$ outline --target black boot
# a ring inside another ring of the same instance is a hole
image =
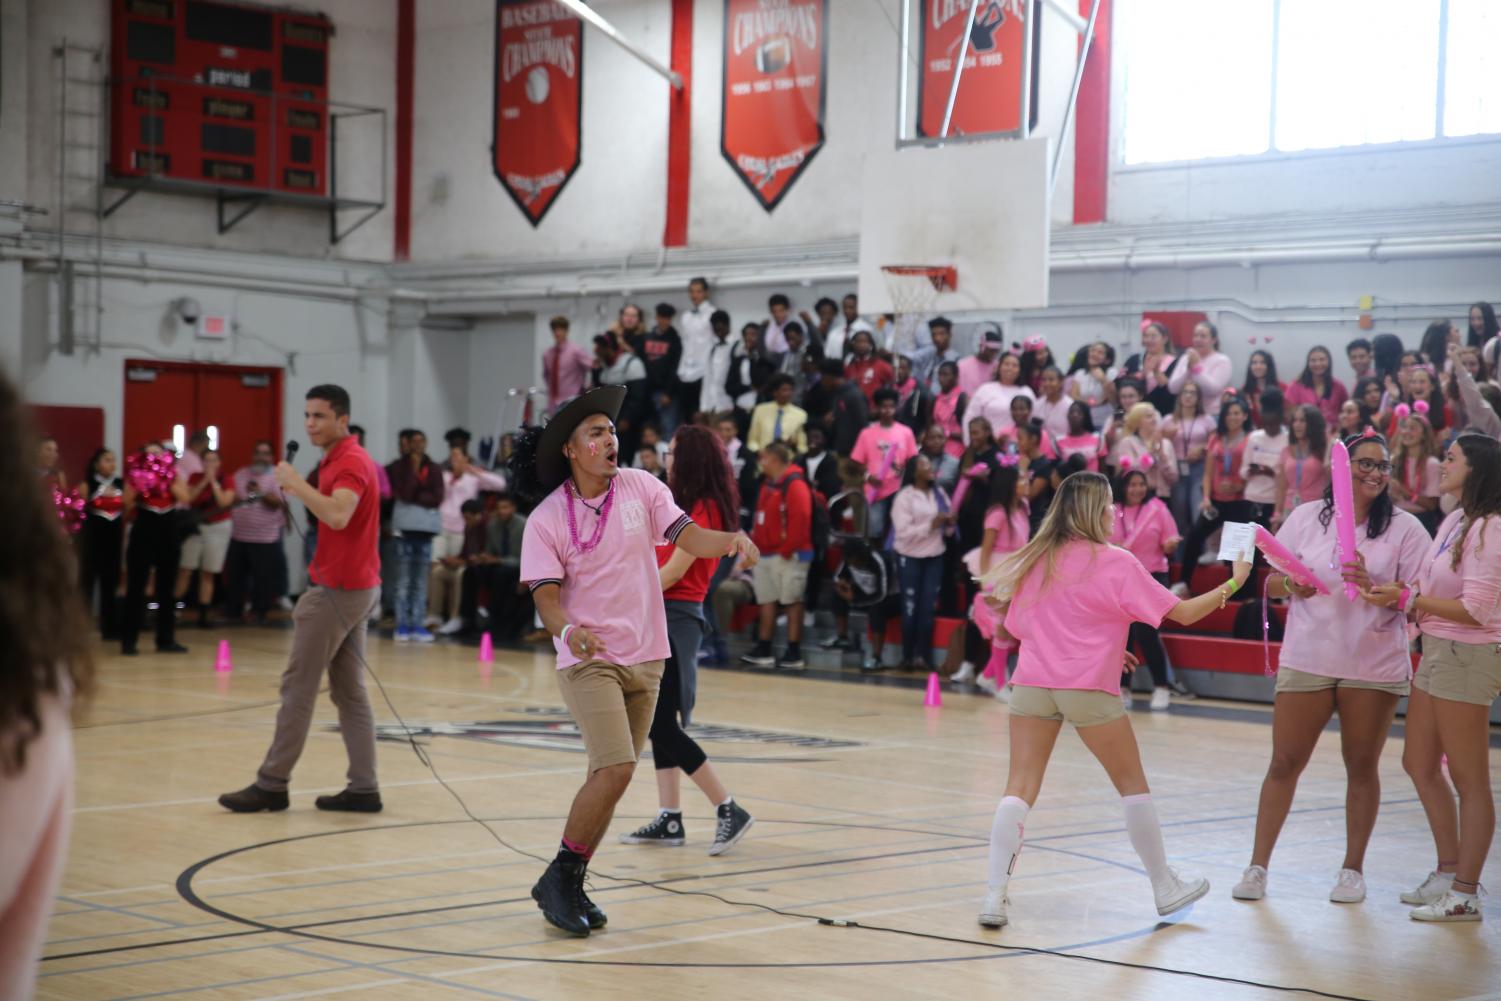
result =
[[[555,859],[550,864],[530,893],[549,923],[567,933],[579,937],[588,937],[590,930],[582,888],[585,866],[582,862],[566,863]]]
[[[580,894],[584,909],[591,931],[598,930],[604,927],[608,920],[606,915],[589,897],[581,884]]]
[[[315,805],[318,810],[370,813],[381,812],[383,805],[378,792],[355,792],[347,788],[337,794],[316,797]]]

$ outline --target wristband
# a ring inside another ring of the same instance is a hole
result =
[[[1239,590],[1241,585],[1232,577],[1227,583],[1229,589],[1227,593],[1227,597],[1232,596]]]
[[[572,624],[565,624],[559,635],[566,649],[572,649],[569,645],[569,637],[571,633],[576,627]]]
[[[1401,592],[1396,605],[1396,610],[1404,612],[1408,610],[1409,602],[1413,595],[1412,588],[1404,588]]]

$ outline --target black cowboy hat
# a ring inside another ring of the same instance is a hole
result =
[[[608,385],[590,389],[563,406],[546,424],[539,438],[536,454],[536,479],[543,492],[549,492],[564,482],[569,476],[569,463],[561,450],[579,424],[586,418],[595,414],[604,414],[613,422],[617,419],[626,395],[626,387],[619,385]]]

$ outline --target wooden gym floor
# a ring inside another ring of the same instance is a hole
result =
[[[593,893],[611,924],[585,941],[564,938],[545,925],[527,893],[542,866],[502,846],[472,821],[403,742],[393,716],[374,688],[385,812],[375,816],[320,814],[311,799],[343,787],[344,754],[325,695],[285,813],[233,816],[215,805],[215,795],[250,782],[270,735],[289,631],[233,630],[235,672],[214,674],[215,634],[186,632],[189,656],[102,657],[100,693],[77,731],[78,779],[73,841],[41,972],[39,998],[523,998],[929,998],[933,997],[1122,998],[1501,998],[1501,897],[1484,925],[1426,926],[1411,922],[1396,895],[1425,877],[1434,857],[1420,807],[1400,766],[1401,740],[1394,735],[1383,759],[1384,805],[1366,865],[1371,895],[1363,905],[1336,906],[1325,899],[1343,852],[1343,778],[1336,734],[1326,734],[1302,784],[1273,864],[1269,898],[1253,905],[1228,895],[1248,858],[1258,787],[1269,753],[1268,708],[1200,701],[1133,715],[1174,863],[1209,875],[1214,890],[1190,910],[1160,921],[1123,829],[1118,798],[1073,733],[1062,734],[1011,888],[1012,924],[997,934],[976,926],[990,818],[1005,781],[1007,712],[990,698],[946,692],[942,709],[923,709],[918,688],[736,671],[702,671],[697,719],[707,751],[757,825],[730,854],[709,859],[714,813],[691,783],[682,790],[689,845],[671,850],[606,844],[592,867]],[[492,670],[480,670],[473,646],[401,646],[379,639],[370,645],[370,664],[444,778],[505,841],[550,857],[585,763],[543,655],[501,649]],[[613,825],[612,837],[652,815],[657,801],[649,763],[644,763]],[[824,926],[815,917],[853,920],[871,928]],[[1501,881],[1501,850],[1493,850],[1488,876]]]

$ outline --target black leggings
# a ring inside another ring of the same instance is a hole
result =
[[[1212,502],[1217,511],[1216,517],[1212,518],[1200,512],[1185,541],[1181,571],[1183,584],[1191,584],[1193,573],[1203,552],[1206,541],[1226,522],[1254,523],[1265,524],[1263,509],[1271,507],[1243,500]]]
[[[1129,628],[1128,649],[1136,648],[1140,650],[1150,670],[1155,687],[1166,687],[1168,683],[1167,672],[1167,655],[1158,629],[1142,622],[1133,622]],[[1168,586],[1169,578],[1168,573],[1152,573],[1153,578],[1164,586]],[[1124,674],[1123,684],[1129,686],[1131,672]]]
[[[120,578],[124,523],[123,518],[111,520],[90,514],[85,519],[81,534],[81,584],[87,606],[92,610],[96,586],[98,591],[99,623],[104,638],[114,639],[120,626],[117,612],[116,593]]]
[[[126,550],[127,592],[121,635],[122,649],[134,650],[145,621],[147,600],[146,585],[149,576],[155,571],[154,590],[158,607],[156,619],[156,642],[159,649],[175,644],[175,583],[180,557],[175,511],[155,512],[141,507],[131,528]]]
[[[654,766],[657,771],[679,767],[688,775],[695,773],[707,760],[707,756],[700,746],[683,730],[679,723],[681,696],[681,682],[676,654],[668,658],[661,681],[649,737],[651,741]]]

